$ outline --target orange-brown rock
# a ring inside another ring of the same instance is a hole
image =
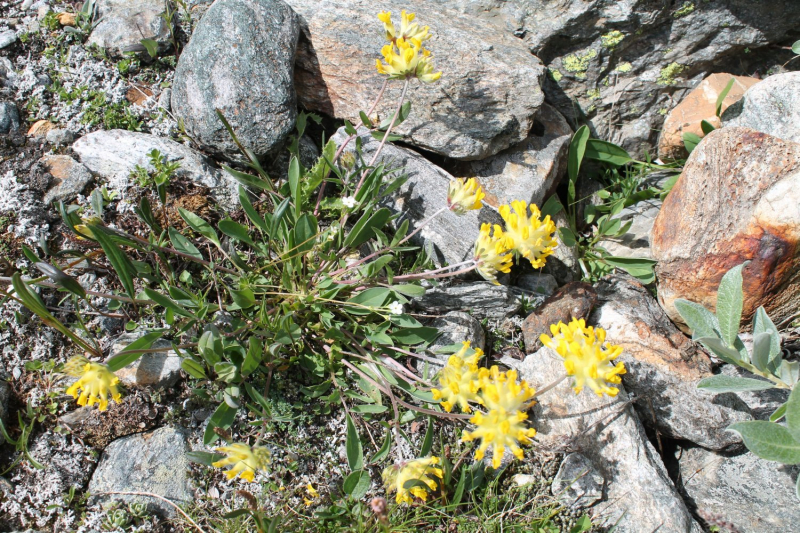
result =
[[[73,27],[76,26],[77,20],[76,14],[72,13],[64,12],[60,12],[57,16],[58,23],[62,26],[69,26]]]
[[[132,84],[128,89],[126,93],[126,98],[132,105],[144,106],[147,99],[153,96],[153,91],[147,86],[139,84]]]
[[[56,127],[54,124],[46,120],[39,120],[34,123],[29,129],[27,135],[32,137],[39,138],[44,138],[48,132]]]
[[[565,285],[548,298],[534,311],[524,321],[522,328],[526,351],[530,353],[536,351],[541,345],[539,338],[542,333],[550,334],[550,325],[562,322],[567,323],[574,319],[587,318],[597,302],[597,294],[590,284],[583,282],[573,282]]]
[[[731,127],[712,131],[693,152],[676,184],[666,199],[653,227],[651,246],[654,258],[659,261],[656,268],[659,301],[674,322],[684,325],[674,306],[675,299],[682,298],[697,302],[713,310],[716,304],[716,294],[720,279],[729,269],[746,261],[751,261],[744,269],[744,319],[749,320],[757,307],[763,305],[776,324],[800,310],[800,259],[797,252],[800,239],[800,144],[783,140],[745,128]]]
[[[659,141],[658,153],[660,158],[671,159],[677,159],[686,157],[687,153],[684,146],[683,139],[683,133],[694,133],[703,138],[704,134],[701,128],[701,121],[705,120],[716,128],[720,127],[720,121],[716,114],[716,103],[719,96],[733,77],[735,81],[722,103],[722,111],[741,99],[746,90],[760,81],[759,79],[722,73],[715,73],[707,77],[692,91],[669,113],[664,124]]]

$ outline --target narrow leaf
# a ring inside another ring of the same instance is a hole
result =
[[[574,183],[577,179],[581,164],[584,157],[587,142],[590,136],[590,132],[587,126],[581,126],[574,134],[569,147],[568,170],[569,180]]]
[[[729,92],[732,88],[735,82],[735,78],[732,77],[726,85],[722,92],[718,96],[715,107],[716,115],[717,117],[721,117],[722,107],[725,99]]]
[[[719,323],[721,337],[729,346],[733,346],[734,342],[737,337],[743,309],[742,270],[745,264],[744,263],[729,270],[723,277],[720,282],[717,294],[716,313]]]
[[[56,284],[70,292],[84,299],[86,298],[86,292],[77,280],[67,274],[58,268],[48,263],[40,262],[35,262],[34,266],[44,274],[50,278]]]
[[[800,387],[794,387],[786,403],[786,408],[785,413],[787,425],[790,429],[796,432],[800,430]]]
[[[633,161],[633,160],[626,150],[612,143],[596,139],[589,139],[586,145],[585,154],[586,158],[610,164],[616,166],[621,166]]]
[[[354,472],[363,469],[363,448],[360,438],[353,422],[350,416],[346,415],[347,432],[346,435],[346,450],[349,468]]]
[[[96,240],[100,245],[118,276],[129,297],[135,299],[135,290],[132,276],[136,275],[136,270],[128,257],[111,238],[103,226],[93,224],[88,226],[92,232]]]
[[[194,230],[205,237],[221,249],[221,244],[215,231],[207,221],[195,214],[182,208],[178,208],[179,214],[187,224]]]
[[[680,299],[676,299],[674,304],[678,312],[692,331],[694,340],[703,337],[712,337],[719,336],[719,324],[716,316],[700,304],[686,300]]]
[[[728,430],[734,431],[740,434],[747,448],[752,452],[763,459],[791,465],[800,463],[800,442],[795,439],[789,429],[776,423],[764,421],[745,421],[736,423],[728,427]]]
[[[715,393],[737,392],[767,390],[775,387],[772,383],[768,381],[749,378],[717,375],[703,379],[698,383],[697,387]]]

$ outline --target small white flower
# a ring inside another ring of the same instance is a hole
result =
[[[400,302],[395,301],[390,304],[389,303],[388,309],[390,314],[398,315],[403,314],[404,311],[403,306]]]
[[[356,199],[351,196],[347,196],[349,197],[344,197],[342,200],[343,205],[348,208],[354,208],[357,203]]]

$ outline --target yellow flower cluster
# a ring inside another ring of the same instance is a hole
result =
[[[99,363],[94,363],[81,356],[77,356],[70,359],[66,364],[64,369],[66,373],[79,379],[67,389],[66,393],[77,399],[77,403],[82,406],[99,404],[99,411],[107,410],[109,393],[114,401],[119,403],[121,399],[121,394],[118,389],[119,378],[112,373],[106,365]]]
[[[441,373],[439,381],[442,388],[432,390],[433,398],[441,402],[446,411],[450,412],[453,406],[457,404],[465,414],[471,412],[470,402],[478,403],[483,407],[485,412],[477,411],[469,421],[477,426],[474,431],[464,433],[461,440],[468,441],[480,439],[481,443],[475,455],[476,460],[482,459],[490,445],[493,451],[493,468],[499,468],[505,448],[509,448],[517,458],[522,459],[523,455],[520,445],[530,444],[536,430],[524,426],[527,419],[526,412],[532,404],[536,392],[524,380],[518,381],[517,371],[502,372],[496,367],[478,369],[477,364],[483,352],[477,349],[472,356],[465,358],[469,345],[468,340],[460,351],[452,356]]]
[[[212,466],[219,468],[227,466],[232,466],[225,473],[228,480],[235,478],[237,475],[249,482],[253,482],[256,471],[265,469],[271,462],[269,450],[264,447],[257,446],[251,447],[246,444],[240,443],[234,443],[227,446],[220,447],[215,450],[228,456],[213,463]]]
[[[542,344],[556,351],[564,360],[564,365],[568,375],[574,376],[573,389],[579,394],[586,384],[599,396],[606,394],[615,397],[620,389],[607,384],[617,385],[621,383],[621,375],[627,372],[622,362],[612,363],[622,352],[622,347],[615,345],[604,345],[606,333],[602,328],[587,327],[584,320],[572,320],[569,324],[559,323],[550,327],[552,338],[544,333],[540,337]]]
[[[392,22],[390,12],[382,12],[377,17],[383,22],[386,33],[386,39],[390,42],[380,50],[384,60],[376,59],[376,66],[379,73],[387,76],[391,79],[400,79],[407,80],[415,77],[424,83],[432,83],[441,77],[442,72],[434,72],[431,52],[422,46],[422,42],[430,38],[428,27],[420,28],[417,23],[412,23],[415,17],[413,13],[407,13],[403,11],[401,15],[401,26],[399,34]]]
[[[535,204],[530,204],[530,217],[527,213],[529,207],[525,201],[514,201],[509,205],[500,206],[499,212],[505,223],[505,231],[498,225],[492,226],[483,224],[475,246],[474,260],[478,271],[484,278],[497,284],[496,277],[498,272],[509,273],[512,262],[511,253],[517,253],[528,259],[534,268],[540,268],[544,266],[546,258],[551,255],[557,243],[553,237],[556,229],[548,214],[543,220],[539,209]]]
[[[389,493],[396,492],[396,503],[413,503],[413,496],[426,502],[429,491],[435,491],[438,485],[433,477],[443,478],[443,472],[441,468],[436,467],[440,461],[438,457],[429,457],[412,460],[400,465],[394,465],[385,469],[381,475]],[[413,482],[407,489],[406,485],[409,481]]]
[[[447,200],[448,208],[455,213],[459,215],[464,215],[467,211],[481,209],[483,206],[482,200],[486,195],[474,177],[467,180],[461,179],[455,179],[450,182],[448,190]]]

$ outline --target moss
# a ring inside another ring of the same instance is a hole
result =
[[[666,108],[662,108],[658,110],[659,115],[664,116],[668,113],[668,109]]]
[[[666,86],[671,85],[675,82],[675,78],[687,68],[687,66],[674,62],[661,69],[657,82],[659,85]]]
[[[565,70],[571,73],[578,79],[586,79],[586,74],[584,73],[588,70],[590,61],[597,56],[597,51],[592,49],[579,53],[571,54],[562,59],[562,65]]]
[[[601,42],[603,46],[609,49],[615,48],[618,44],[624,40],[625,36],[620,30],[614,30],[601,36]]]
[[[586,95],[590,100],[599,99],[600,97],[600,90],[597,88],[588,91]]]
[[[563,74],[559,70],[554,68],[550,68],[549,71],[550,75],[554,81],[558,82],[563,78]]]
[[[683,3],[681,7],[673,13],[673,18],[677,19],[688,15],[695,11],[695,3],[687,1]]]
[[[631,71],[632,69],[632,64],[629,62],[622,62],[616,67],[615,72],[622,73],[627,73]]]

